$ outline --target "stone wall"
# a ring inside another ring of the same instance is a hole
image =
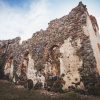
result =
[[[11,40],[4,41],[0,41],[0,60],[4,58],[3,63],[1,66],[2,70],[0,71],[2,72],[5,66],[5,70],[8,64],[8,62],[11,69],[12,67],[10,66],[14,66],[13,71],[13,76],[16,80],[14,81],[18,81],[18,79],[25,81],[25,80],[29,79],[33,80],[33,83],[36,84],[36,82],[40,81],[44,84],[49,76],[53,76],[51,77],[57,76],[62,77],[65,82],[65,84],[63,84],[63,89],[68,89],[72,87],[80,89],[87,89],[96,84],[99,76],[100,70],[100,52],[99,48],[100,42],[100,37],[98,31],[99,29],[96,20],[93,16],[90,16],[85,5],[80,2],[79,5],[71,10],[68,15],[61,17],[63,18],[53,20],[48,24],[48,28],[45,30],[41,30],[33,34],[32,38],[28,39],[27,41],[23,41],[21,45],[19,42],[20,38],[18,38]],[[11,55],[13,58],[10,62],[13,62],[13,64],[9,62]]]

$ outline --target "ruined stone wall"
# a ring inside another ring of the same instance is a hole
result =
[[[66,40],[65,40],[64,44],[61,46],[60,51],[62,55],[60,59],[60,66],[61,70],[60,68],[61,72],[61,75],[64,74],[64,79],[66,83],[65,83],[63,88],[65,88],[65,89],[69,87],[70,86],[74,86],[74,88],[77,83],[78,83],[77,87],[79,88],[83,88],[84,86],[81,81],[81,77],[79,71],[79,67],[80,69],[83,63],[82,59],[79,58],[76,53],[77,51],[77,49],[76,50],[72,44],[73,41],[69,38]],[[77,48],[79,48],[81,47],[80,40],[76,40],[76,44]]]
[[[14,77],[19,77],[23,80],[32,79],[34,83],[35,83],[40,80],[41,80],[44,85],[44,83],[46,78],[50,75],[55,76],[60,76],[60,78],[63,74],[63,80],[65,81],[65,85],[64,83],[62,88],[67,89],[73,86],[75,88],[83,89],[87,89],[90,87],[95,85],[97,81],[100,71],[100,42],[100,37],[98,31],[99,29],[95,18],[94,17],[89,15],[86,6],[81,3],[83,2],[80,2],[78,6],[72,9],[70,13],[67,15],[59,19],[56,19],[50,22],[48,28],[45,30],[41,30],[33,34],[32,38],[26,41],[23,41],[22,44],[19,44],[19,41],[11,40],[12,42],[10,46],[7,44],[5,45],[4,50],[2,50],[3,46],[0,46],[0,51],[2,55],[3,53],[1,52],[6,52],[5,57],[7,54],[7,58],[3,57],[9,61],[9,56],[13,56],[13,60],[12,58],[14,69],[13,73]],[[5,59],[4,65],[8,63]],[[0,43],[5,43],[5,41],[0,41]]]
[[[86,26],[83,27],[84,33],[88,33],[85,35],[88,36],[90,40],[91,48],[93,49],[93,53],[96,60],[96,65],[100,75],[100,58],[99,54],[100,56],[100,51],[98,46],[100,43],[100,39],[99,30],[96,20],[93,16],[89,16],[87,13],[87,18],[86,22],[87,20]],[[93,63],[93,62],[92,61],[92,63]]]
[[[7,68],[8,65],[9,67],[10,68],[13,64],[13,56],[16,55],[17,56],[15,53],[16,49],[19,48],[19,43],[20,39],[18,36],[17,38],[10,40],[6,40],[0,41],[0,78],[2,78],[3,77],[5,73],[4,72],[5,66]]]

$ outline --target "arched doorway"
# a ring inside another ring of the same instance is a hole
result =
[[[49,55],[51,62],[52,67],[51,68],[51,73],[54,75],[60,75],[60,66],[59,53],[60,55],[59,46],[58,45],[54,45],[50,47],[52,48],[49,49]]]

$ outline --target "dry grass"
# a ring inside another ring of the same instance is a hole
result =
[[[39,90],[34,90],[28,91],[27,89],[21,88],[15,88],[15,85],[9,82],[3,80],[3,82],[1,79],[0,84],[0,100],[100,100],[99,98],[91,97],[87,97],[80,95],[75,94],[77,93],[69,93],[61,94],[51,93],[44,91],[40,92]]]

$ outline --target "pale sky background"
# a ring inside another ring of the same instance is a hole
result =
[[[87,4],[87,8],[90,14],[95,16],[97,20],[99,26],[100,28],[100,0],[4,0],[0,0],[0,40],[11,39],[16,37],[19,36],[23,39],[21,40],[25,40],[32,37],[33,33],[40,30],[41,29],[46,29],[48,27],[48,23],[52,20],[56,18],[59,18],[63,16],[68,14],[71,10],[73,8],[77,6],[79,2],[80,1],[82,1],[86,6]]]

